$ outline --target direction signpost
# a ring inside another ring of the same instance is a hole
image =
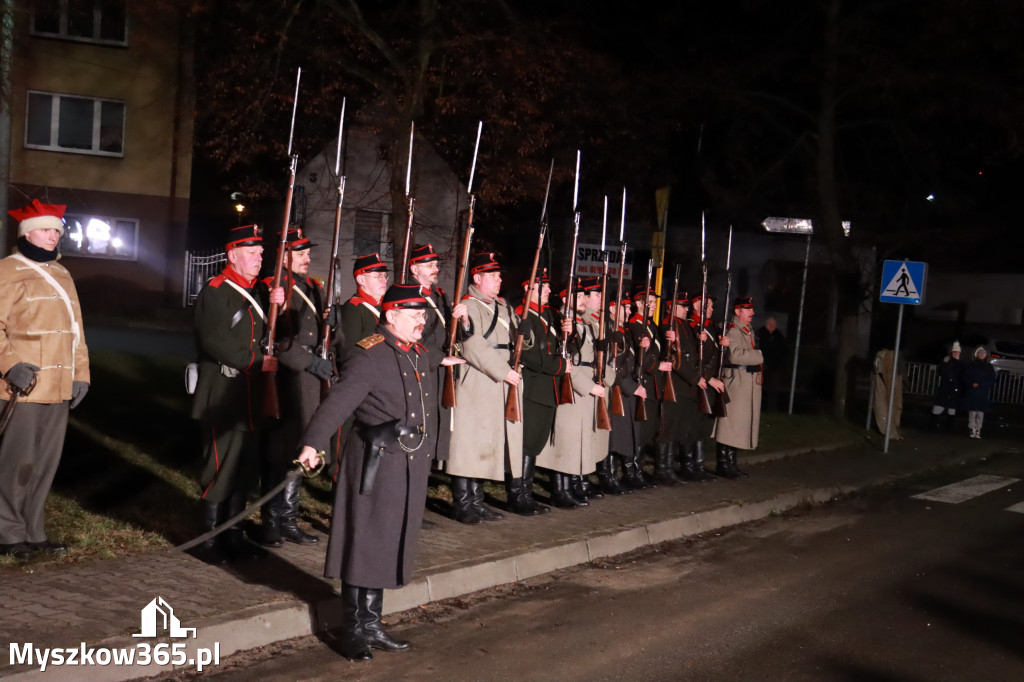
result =
[[[927,263],[906,261],[883,261],[883,263],[879,302],[900,304],[894,351],[893,369],[890,384],[889,400],[886,424],[886,429],[883,452],[887,454],[890,438],[893,406],[904,309],[904,305],[920,305],[924,300],[927,275]]]

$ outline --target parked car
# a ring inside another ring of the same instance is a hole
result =
[[[961,362],[970,362],[973,358],[973,351],[980,345],[985,345],[989,352],[991,363],[997,372],[1007,372],[1013,374],[1024,375],[1024,340],[989,336],[971,333],[959,338],[962,348]],[[923,345],[908,353],[908,360],[938,364],[947,353],[954,339],[948,338],[940,341],[934,341]]]
[[[997,372],[1008,372],[1014,374],[1024,375],[1024,340],[992,339],[986,345],[990,352],[991,363]]]

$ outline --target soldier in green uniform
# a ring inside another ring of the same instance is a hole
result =
[[[559,382],[567,367],[567,362],[557,351],[561,332],[571,333],[571,321],[565,319],[557,320],[547,303],[551,293],[550,281],[546,269],[538,273],[532,292],[529,312],[525,312],[521,304],[516,310],[532,343],[528,348],[524,346],[521,358],[523,366],[523,469],[521,479],[507,478],[509,510],[521,515],[533,515],[550,512],[549,508],[533,498],[533,481],[537,457],[551,437],[556,412]],[[523,281],[524,290],[530,282]]]
[[[654,444],[655,439],[661,428],[661,419],[659,398],[663,389],[663,373],[658,371],[661,354],[661,339],[657,328],[653,321],[653,313],[658,300],[654,290],[647,290],[642,283],[633,291],[634,313],[627,326],[627,336],[637,355],[637,362],[641,364],[640,385],[644,387],[646,394],[645,403],[647,420],[637,424],[636,448],[624,461],[624,485],[632,489],[641,489],[655,486],[644,473],[642,454],[645,449]],[[645,300],[648,307],[648,318],[645,325],[643,311]]]
[[[703,301],[699,293],[691,299],[690,326],[697,360],[700,379],[704,384],[703,391],[708,387],[721,394],[725,389],[723,382],[714,375],[717,370],[717,352],[729,346],[728,338],[721,335],[716,324],[712,320],[714,309],[712,297],[707,297]],[[713,415],[698,413],[694,433],[693,447],[696,465],[702,470],[704,469],[706,439],[710,438],[714,427]],[[700,312],[702,303],[706,306],[704,329],[700,330]],[[701,357],[700,344],[703,344],[703,354]],[[714,395],[709,394],[709,401]],[[703,365],[698,361],[703,359]]]
[[[277,338],[279,370],[276,376],[281,415],[280,420],[268,427],[264,444],[262,486],[265,493],[284,480],[293,460],[295,444],[319,403],[323,384],[331,380],[333,372],[331,361],[320,357],[318,350],[323,322],[324,296],[321,284],[308,276],[313,244],[298,228],[288,231],[284,281],[286,305],[280,310],[277,323]],[[280,547],[284,541],[305,545],[318,543],[318,538],[301,530],[297,525],[302,478],[295,478],[261,509],[262,526],[256,540],[265,546]],[[269,287],[273,278],[269,278],[265,282]]]
[[[226,246],[228,263],[222,273],[210,280],[198,296],[195,307],[195,330],[199,362],[192,417],[201,422],[205,463],[200,476],[202,525],[204,530],[210,530],[243,509],[247,493],[254,487],[260,475],[259,432],[262,427],[262,372],[277,371],[278,358],[262,353],[260,346],[264,333],[268,302],[284,303],[284,292],[278,288],[271,294],[258,277],[262,261],[262,239],[258,225],[233,228]],[[201,545],[196,550],[197,556],[212,563],[259,557],[258,547],[245,541],[240,528],[235,527]]]
[[[353,275],[357,284],[357,292],[341,309],[341,324],[344,338],[348,348],[352,347],[360,340],[371,334],[376,327],[380,318],[380,302],[388,286],[388,276],[386,264],[382,262],[379,253],[356,257],[353,267]]]

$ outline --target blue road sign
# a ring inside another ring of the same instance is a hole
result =
[[[880,302],[920,305],[924,301],[927,273],[927,263],[922,262],[900,261],[886,260],[883,264],[881,284]]]

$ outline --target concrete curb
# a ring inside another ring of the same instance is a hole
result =
[[[399,613],[431,602],[456,597],[646,547],[760,519],[810,503],[820,504],[851,493],[991,456],[993,451],[986,450],[944,458],[925,469],[888,475],[857,485],[839,485],[795,490],[754,502],[724,504],[719,507],[602,531],[583,537],[437,567],[399,590],[389,590],[385,598],[384,614]],[[313,605],[295,599],[267,604],[182,624],[196,629],[196,638],[185,641],[187,655],[194,658],[196,649],[219,647],[220,660],[234,653],[324,631],[336,626],[334,600],[328,599]],[[90,681],[119,682],[169,671],[182,666],[95,666],[90,669]],[[14,682],[37,680],[82,680],[82,669],[62,666],[47,669],[44,674],[35,669],[2,678]],[[849,444],[844,443],[762,455],[759,460],[749,457],[752,464],[815,451],[832,450]],[[135,648],[140,642],[130,637],[117,637],[90,644],[90,648]],[[171,641],[165,637],[146,641],[153,646]]]

